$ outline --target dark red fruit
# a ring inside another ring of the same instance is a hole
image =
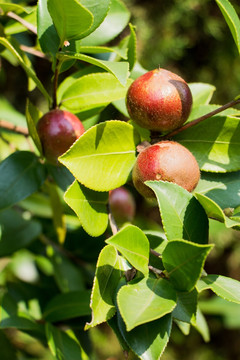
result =
[[[147,198],[153,198],[154,194],[152,190],[144,184],[145,181],[150,180],[161,180],[175,183],[190,192],[196,187],[200,178],[200,172],[198,164],[195,158],[189,150],[177,142],[171,141],[161,141],[144,149],[138,156],[134,167],[132,176],[134,185],[140,194]]]
[[[57,109],[54,109],[45,114],[37,123],[37,131],[42,144],[43,151],[44,155],[49,162],[54,164],[58,164],[58,157],[67,151],[74,142],[83,134],[85,130],[79,118],[70,112]]]
[[[160,68],[148,72],[136,79],[131,85],[128,90],[126,100],[126,105],[130,116],[132,120],[142,127],[154,131],[165,132],[170,131],[179,127],[187,120],[192,106],[192,95],[189,87],[185,81],[179,76],[169,71]]]
[[[133,219],[135,215],[136,206],[134,198],[132,194],[128,190],[123,187],[120,187],[110,191],[109,196],[109,203],[112,214],[117,223],[131,222]]]

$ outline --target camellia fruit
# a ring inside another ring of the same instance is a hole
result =
[[[48,112],[40,118],[37,124],[37,131],[42,145],[44,157],[51,163],[54,164],[58,164],[58,157],[67,151],[70,147],[85,131],[82,123],[77,116],[67,111],[58,109],[55,109]]]
[[[161,141],[144,149],[138,156],[135,165],[134,165],[132,177],[135,188],[146,198],[154,198],[154,192],[143,182],[150,180],[160,180],[175,183],[190,192],[194,190],[198,183],[200,178],[200,172],[198,164],[194,156],[187,148],[176,142],[167,140],[165,141]]]
[[[109,192],[109,204],[111,212],[113,216],[117,223],[131,222],[133,219],[135,215],[136,207],[135,200],[133,196],[130,191],[123,187],[119,187]]]
[[[187,119],[190,113],[192,102],[192,95],[189,87],[185,81],[179,76],[167,70],[159,68],[148,72],[142,75],[131,84],[128,90],[126,98],[126,104],[128,112],[132,120],[142,127],[153,131],[166,132],[173,130],[181,126]]]

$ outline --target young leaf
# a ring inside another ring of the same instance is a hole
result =
[[[239,226],[240,225],[239,221],[236,221],[226,216],[222,210],[218,205],[218,204],[206,196],[205,195],[196,193],[195,195],[205,210],[208,217],[212,218],[224,223],[227,228],[231,228],[235,226]]]
[[[72,208],[77,215],[84,229],[89,235],[94,236],[99,236],[104,233],[107,227],[108,223],[108,214],[106,205],[108,201],[108,193],[104,192],[96,192],[87,188],[75,181],[67,190],[64,196],[64,199],[68,205]]]
[[[209,103],[211,100],[213,94],[216,89],[213,85],[205,83],[190,83],[187,85],[189,85],[193,98],[193,106],[196,107],[196,106],[209,104]]]
[[[53,322],[57,322],[82,316],[90,315],[89,300],[90,302],[90,293],[88,290],[84,291],[69,292],[64,294],[60,294],[52,298],[47,304],[44,310],[43,317],[46,321]]]
[[[110,41],[116,37],[127,25],[130,18],[130,13],[124,4],[119,0],[112,0],[111,3],[110,8],[106,17],[99,27],[93,32],[88,36],[81,40],[81,45],[101,45],[106,43]],[[99,7],[99,2],[98,5]]]
[[[162,278],[156,279],[150,277],[143,279],[137,283],[134,283],[123,286],[119,291],[117,297],[117,301],[120,313],[126,325],[127,331],[130,331],[137,326],[161,318],[165,315],[172,312],[176,305],[176,294],[170,282]]]
[[[87,55],[76,53],[70,52],[62,53],[59,53],[58,58],[62,60],[68,59],[72,59],[79,60],[92,64],[101,68],[102,68],[116,77],[123,86],[126,86],[127,79],[129,75],[129,66],[128,62],[119,62],[107,61],[94,58]]]
[[[177,305],[173,311],[172,316],[176,319],[182,322],[186,322],[190,324],[195,324],[196,322],[197,303],[198,301],[198,293],[195,288],[190,292],[177,292]]]
[[[149,250],[149,243],[147,238],[143,232],[137,227],[132,225],[127,225],[114,235],[107,240],[106,239],[106,243],[114,246],[128,261],[132,266],[146,275],[148,274]]]
[[[96,272],[93,286],[92,290],[90,306],[92,310],[92,318],[91,322],[86,324],[85,327],[86,330],[99,324],[106,321],[112,317],[116,311],[114,303],[114,295],[118,284],[120,280],[122,266],[121,265],[121,261],[116,249],[110,245],[106,245],[102,250],[99,256],[97,263]]]
[[[209,289],[210,289],[217,295],[221,297],[226,300],[239,304],[240,304],[240,282],[236,280],[224,276],[218,275],[209,275],[202,277],[198,282],[196,287],[199,293],[200,292],[204,290]]]
[[[179,142],[190,150],[196,158],[201,170],[213,172],[219,172],[223,173],[227,172],[240,170],[240,157],[239,152],[240,140],[240,121],[239,117],[229,116],[224,117],[220,116],[215,116],[199,123],[195,126],[185,130],[185,131],[176,135],[175,140]]]
[[[58,329],[58,328],[53,326],[49,323],[46,323],[45,327],[47,342],[52,354],[56,360],[62,360],[75,359],[82,360],[81,352],[81,348],[79,344],[72,336],[68,335],[68,333]]]
[[[128,345],[132,350],[140,359],[145,360],[155,360],[160,358],[164,351],[166,347],[169,340],[172,326],[172,320],[171,315],[166,315],[159,319],[141,325],[135,328],[130,331],[126,331],[126,326],[119,313],[118,314],[118,324],[122,335]]]
[[[77,79],[66,89],[62,95],[61,102],[61,107],[63,107],[70,111],[75,112],[105,106],[114,101],[125,97],[128,88],[131,82],[130,79],[124,87],[115,76],[109,73],[97,73],[83,76],[81,78]],[[115,65],[116,70],[118,65]],[[114,67],[111,65],[112,69]]]
[[[14,153],[0,163],[0,171],[1,175],[0,180],[0,209],[3,209],[7,207],[11,206],[24,199],[33,193],[38,190],[43,183],[46,176],[45,169],[38,159],[33,153],[25,151],[20,151]]]
[[[178,185],[172,183],[160,181],[147,181],[146,184],[155,192],[157,199],[165,232],[168,239],[169,240],[180,238],[197,243],[204,244],[208,243],[208,220],[204,209],[194,197],[193,195]]]
[[[135,161],[136,157],[135,149],[138,142],[138,137],[133,127],[125,122],[119,121],[106,121],[91,128],[82,135],[66,153],[59,157],[59,161],[69,169],[80,183],[93,190],[100,191],[108,191],[121,186],[126,183]]]
[[[228,0],[216,0],[216,2],[220,9],[228,25],[238,49],[239,55],[240,53],[240,20],[234,8]]]
[[[197,281],[200,277],[206,258],[211,249],[212,249],[213,245],[206,245],[196,244],[183,240],[171,240],[167,245],[163,252],[162,256],[163,264],[168,273],[168,277],[176,289],[180,291],[191,291],[194,287]]]
[[[85,36],[84,34],[91,28],[93,21],[93,17],[92,13],[79,2],[76,0],[48,0],[48,10],[53,20],[54,25],[57,31],[58,35],[60,39],[60,47],[62,47],[65,41],[77,40]]]

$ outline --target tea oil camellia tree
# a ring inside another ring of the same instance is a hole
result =
[[[224,224],[227,229],[240,230],[240,111],[235,106],[240,103],[240,95],[222,107],[210,103],[215,87],[205,83],[186,83],[181,77],[161,68],[148,72],[137,63],[135,28],[130,24],[130,12],[120,0],[39,0],[35,5],[22,1],[21,5],[8,1],[0,1],[0,49],[3,69],[8,64],[22,67],[28,88],[24,114],[17,111],[6,97],[0,97],[0,270],[0,337],[4,340],[0,351],[13,360],[22,358],[25,351],[18,340],[19,334],[28,334],[40,344],[42,353],[47,352],[49,359],[74,360],[96,359],[87,330],[103,323],[108,324],[117,336],[126,357],[147,360],[159,360],[171,338],[172,327],[177,325],[186,336],[194,326],[206,342],[209,338],[208,325],[198,303],[203,292],[211,291],[221,298],[240,306],[240,282],[223,275],[205,273],[205,261],[215,244],[209,244],[209,218]],[[150,229],[143,220],[132,219],[136,206],[134,200],[158,205],[162,227]],[[222,11],[240,55],[240,21],[236,11],[228,0],[216,0],[216,9]],[[118,202],[122,205],[121,196],[114,203],[109,200],[114,191],[124,186],[131,194],[131,214],[122,222],[115,221],[113,214]],[[40,76],[39,66],[42,62],[50,64],[44,76]],[[141,80],[149,78],[156,76],[150,84]],[[189,179],[194,181],[189,187],[184,185]]]

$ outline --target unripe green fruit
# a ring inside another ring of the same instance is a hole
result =
[[[133,219],[135,215],[136,207],[135,201],[133,195],[127,189],[123,187],[119,187],[109,192],[109,203],[112,214],[117,223],[123,223],[129,221],[130,223]]]
[[[67,151],[74,142],[83,134],[85,130],[81,122],[78,117],[73,114],[69,112],[58,109],[55,109],[50,111],[44,115],[39,120],[37,124],[37,130],[42,146],[44,155],[49,162],[53,164],[58,164],[58,157]]]
[[[192,95],[189,87],[185,81],[179,76],[169,71],[160,68],[147,72],[135,80],[131,85],[128,90],[126,98],[126,104],[130,117],[134,121],[140,126],[153,131],[166,132],[170,131],[179,127],[186,121],[190,113],[192,102]]]
[[[134,165],[132,177],[135,188],[146,198],[152,198],[155,196],[153,191],[149,187],[144,184],[145,181],[150,180],[160,180],[175,183],[190,192],[196,187],[200,178],[200,172],[198,164],[195,158],[189,150],[177,142],[171,141],[161,141],[144,149],[138,156],[135,165]]]

